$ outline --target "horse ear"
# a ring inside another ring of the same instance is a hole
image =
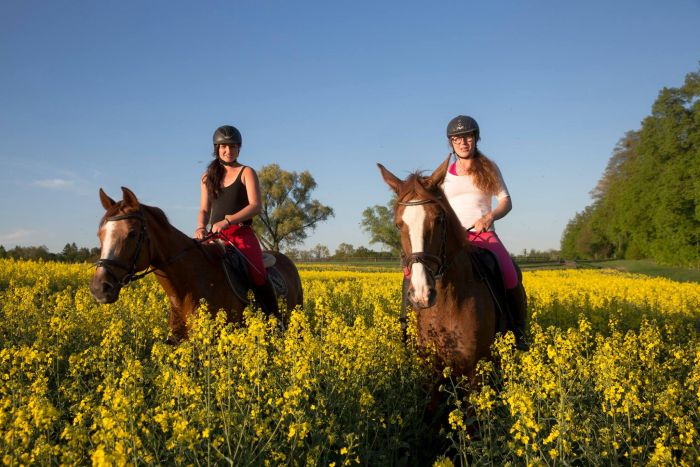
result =
[[[112,199],[104,192],[102,188],[100,188],[99,191],[99,196],[102,206],[107,210],[109,209],[117,203]]]
[[[445,177],[448,170],[451,159],[451,155],[439,166],[437,167],[430,177],[429,185],[434,186],[441,184],[444,180]]]
[[[130,206],[138,206],[139,202],[136,196],[132,191],[125,187],[121,187],[123,194],[123,200],[125,205]]]
[[[398,194],[402,181],[392,173],[388,170],[381,164],[377,162],[377,165],[385,182],[387,183],[394,192]]]

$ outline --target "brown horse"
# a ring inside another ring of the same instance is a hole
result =
[[[477,249],[468,242],[466,233],[446,199],[440,187],[443,181],[450,161],[448,157],[428,178],[414,172],[403,182],[379,163],[378,166],[385,181],[398,196],[395,211],[395,223],[400,230],[401,242],[406,267],[410,268],[410,284],[407,296],[417,315],[417,341],[421,349],[434,351],[436,370],[440,371],[443,366],[450,366],[455,377],[465,376],[474,382],[476,366],[480,359],[489,357],[491,345],[494,341],[498,322],[495,303],[486,283],[480,279],[473,255]]]
[[[246,305],[230,288],[222,263],[222,248],[214,244],[203,244],[186,235],[171,225],[161,209],[141,204],[129,189],[122,187],[123,201],[115,202],[100,189],[99,196],[102,204],[106,211],[99,225],[98,234],[101,245],[101,256],[91,282],[91,292],[99,303],[112,303],[116,301],[123,286],[152,271],[171,302],[171,312],[169,320],[171,331],[170,342],[176,342],[187,337],[187,321],[204,298],[213,314],[222,308],[226,312],[229,322],[240,322]],[[300,277],[294,263],[285,255],[275,252],[276,266],[285,280],[288,290],[286,300],[288,311],[303,303],[303,295]],[[148,272],[136,274],[149,268]]]

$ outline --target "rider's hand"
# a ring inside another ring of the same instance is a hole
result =
[[[211,228],[212,233],[218,233],[222,231],[227,228],[230,224],[227,220],[223,220],[218,222],[212,225],[212,230]]]
[[[206,235],[206,233],[207,233],[205,228],[199,228],[195,231],[194,238],[199,240],[203,239]]]
[[[479,219],[474,223],[474,231],[478,233],[484,232],[489,230],[493,224],[493,217],[490,213],[485,215]]]

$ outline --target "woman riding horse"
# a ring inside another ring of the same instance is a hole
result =
[[[265,314],[279,317],[278,305],[273,287],[268,279],[259,242],[251,226],[253,217],[261,212],[261,201],[259,182],[255,170],[238,162],[242,141],[241,133],[233,126],[225,125],[216,129],[213,136],[214,158],[201,178],[201,187],[200,208],[198,214],[198,226],[194,235],[196,239],[203,239],[207,233],[207,225],[210,225],[211,232],[221,234],[245,256],[255,298]]]

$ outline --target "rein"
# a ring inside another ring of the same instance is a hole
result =
[[[130,219],[137,219],[141,222],[141,227],[137,244],[130,266],[116,260],[100,258],[95,264],[96,268],[102,267],[116,279],[117,275],[110,268],[115,267],[127,272],[118,282],[120,286],[124,286],[130,283],[138,280],[181,258],[187,252],[209,238],[206,238],[201,241],[195,240],[193,245],[187,247],[177,254],[166,260],[160,265],[156,267],[151,265],[150,252],[149,253],[149,267],[146,271],[139,273],[136,272],[136,264],[140,255],[144,242],[148,239],[146,229],[145,217],[141,208],[136,212],[114,216],[105,219],[104,223],[109,222]]]

